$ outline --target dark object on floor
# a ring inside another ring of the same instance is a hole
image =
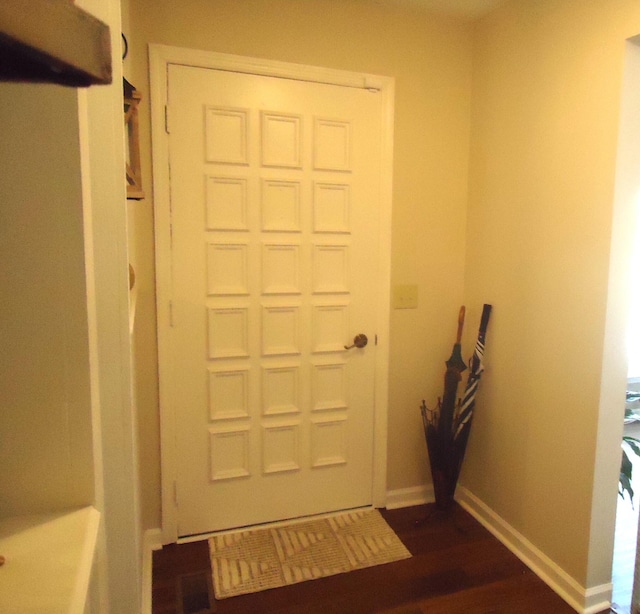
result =
[[[177,596],[178,614],[210,614],[216,610],[212,606],[214,600],[212,596],[211,583],[211,577],[210,573],[205,571],[193,574],[183,575],[178,578]]]

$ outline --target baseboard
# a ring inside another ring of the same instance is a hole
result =
[[[584,598],[585,606],[583,610],[583,614],[597,614],[609,609],[612,606],[611,602],[613,587],[613,583],[607,583],[602,585],[588,589],[586,589]]]
[[[417,505],[421,505],[435,501],[433,485],[427,486],[419,486],[387,491],[387,496],[386,509],[395,509]]]
[[[144,532],[143,537],[142,579],[142,599],[141,614],[152,614],[152,554],[154,550],[158,550],[162,548],[162,533],[161,529],[151,529]]]
[[[612,584],[608,583],[600,586],[587,589],[583,587],[553,561],[504,520],[472,493],[463,487],[458,486],[456,499],[459,504],[473,516],[550,587],[572,607],[581,614],[595,614],[609,608],[611,603]]]

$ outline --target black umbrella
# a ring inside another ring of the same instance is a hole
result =
[[[461,338],[465,312],[465,307],[461,308],[458,320],[458,332],[451,356],[446,363],[445,388],[442,400],[438,399],[438,404],[435,410],[429,410],[423,400],[421,410],[428,450],[437,508],[446,510],[451,506],[467,445],[480,377],[484,369],[483,360],[485,337],[492,305],[484,304],[480,326],[464,396],[461,402],[457,400],[457,388],[463,371],[466,367],[461,356]]]
[[[461,354],[461,340],[466,307],[462,306],[459,310],[457,336],[450,358],[445,363],[447,367],[444,378],[444,391],[442,399],[438,398],[438,404],[435,410],[428,410],[423,400],[421,410],[428,450],[437,508],[448,509],[452,503],[455,484],[451,487],[451,472],[452,464],[451,459],[453,436],[454,418],[456,414],[457,396],[457,388],[466,366]]]

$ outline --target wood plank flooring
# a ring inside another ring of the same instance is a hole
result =
[[[249,613],[280,614],[571,614],[575,611],[463,509],[456,505],[450,514],[432,513],[434,508],[430,505],[381,512],[413,555],[410,559],[250,595],[215,601],[211,586],[207,541],[167,546],[153,555],[153,614],[244,614]]]

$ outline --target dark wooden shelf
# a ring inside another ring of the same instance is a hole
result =
[[[69,0],[1,0],[0,5],[0,81],[47,82],[77,87],[112,83],[111,47],[109,27],[90,14],[76,6]]]

